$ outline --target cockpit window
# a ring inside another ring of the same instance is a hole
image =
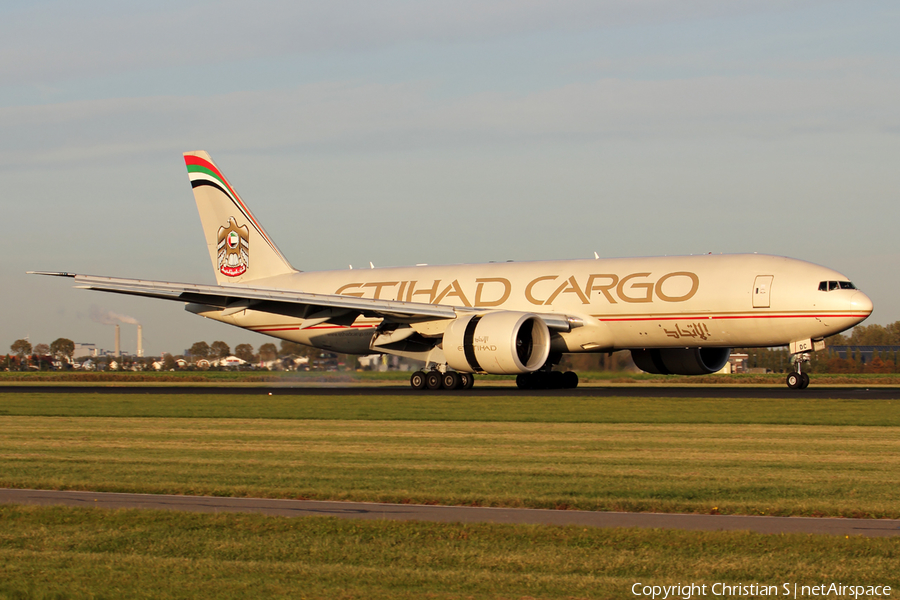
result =
[[[853,290],[857,289],[852,282],[846,281],[821,281],[818,287],[819,291],[830,291],[840,289],[846,289]]]

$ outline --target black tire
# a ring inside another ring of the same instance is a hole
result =
[[[810,377],[807,373],[803,373],[802,375],[801,373],[801,384],[800,389],[805,389],[809,386],[810,382]]]
[[[565,378],[563,372],[556,371],[552,371],[547,374],[547,389],[563,389],[565,386]]]
[[[516,384],[518,389],[525,390],[532,389],[532,375],[523,373],[516,376]]]
[[[466,390],[472,389],[473,385],[474,387],[475,378],[474,374],[470,373],[459,373],[460,379],[460,385],[461,389]]]
[[[424,372],[420,371],[415,371],[412,375],[410,379],[410,384],[412,388],[416,390],[420,390],[425,389],[426,385],[426,376]]]
[[[425,378],[425,382],[426,388],[433,391],[436,390],[441,389],[442,385],[442,374],[438,371],[431,371],[426,374]]]
[[[802,382],[802,375],[796,372],[792,372],[788,374],[786,380],[787,386],[791,389],[800,389]]]
[[[449,371],[444,373],[442,377],[442,387],[447,390],[454,390],[460,388],[461,382],[460,376],[457,372]]]
[[[563,389],[573,389],[577,388],[579,381],[577,373],[570,371],[566,371],[563,375]]]

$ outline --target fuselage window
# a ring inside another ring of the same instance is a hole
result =
[[[827,281],[823,281],[819,283],[818,290],[821,291],[828,291],[828,283]]]
[[[838,282],[836,281],[829,281],[829,291],[831,291],[837,289],[838,289]]]

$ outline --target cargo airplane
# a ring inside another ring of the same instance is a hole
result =
[[[324,350],[352,354],[382,353],[424,361],[426,367],[410,376],[413,389],[471,389],[475,373],[516,374],[519,388],[574,388],[579,383],[576,373],[553,370],[564,353],[630,351],[636,366],[652,374],[706,375],[723,369],[734,347],[788,346],[797,366],[786,378],[789,388],[805,388],[810,378],[801,369],[810,352],[824,348],[824,339],[866,320],[874,306],[842,273],[796,259],[754,254],[540,261],[301,272],[293,268],[206,152],[198,151],[183,154],[218,285],[179,283],[61,273],[39,273],[72,278],[80,288],[185,302],[187,311],[231,325]]]

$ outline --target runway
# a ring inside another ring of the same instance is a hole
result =
[[[0,489],[0,504],[55,505],[109,509],[147,509],[210,513],[257,513],[272,516],[294,517],[327,516],[352,519],[470,523],[528,524],[609,528],[650,528],[707,531],[748,531],[765,534],[793,533],[875,537],[900,537],[900,520],[680,514],[602,512],[396,504],[218,497],[8,489]]]
[[[419,391],[411,389],[407,384],[381,385],[358,383],[323,384],[319,383],[272,383],[274,384],[232,385],[125,385],[108,384],[86,385],[0,385],[0,394],[43,393],[69,394],[88,393],[111,394],[210,394],[326,396],[331,395],[355,396],[382,395],[414,396],[459,395],[482,397],[518,396],[591,397],[684,398],[813,399],[888,400],[900,400],[900,387],[810,387],[804,390],[791,390],[784,386],[723,386],[711,384],[692,386],[648,386],[644,385],[584,386],[570,390],[519,390],[514,386],[487,385],[464,391]]]

